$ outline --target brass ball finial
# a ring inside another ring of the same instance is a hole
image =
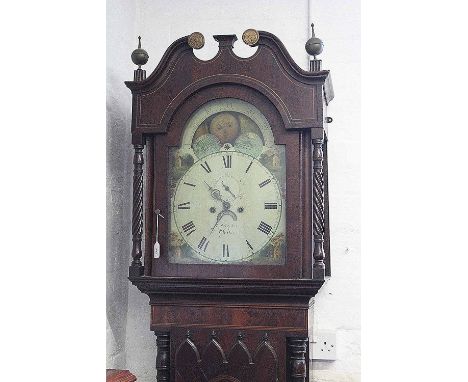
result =
[[[188,42],[189,46],[193,49],[200,49],[204,46],[205,42],[205,40],[203,34],[199,32],[193,32],[192,34],[188,36]]]
[[[311,26],[312,30],[312,37],[306,42],[305,47],[306,50],[308,54],[314,56],[314,60],[323,50],[323,45],[324,47],[322,40],[316,37],[315,38],[314,25],[312,22]]]
[[[249,29],[248,29],[243,32],[242,39],[246,45],[253,46],[259,41],[259,32],[256,30],[251,28]]]
[[[136,65],[138,65],[140,69],[142,64],[143,65],[147,63],[149,56],[147,52],[143,49],[141,47],[141,36],[138,36],[138,40],[139,40],[138,44],[138,48],[133,51],[131,55],[132,62]]]

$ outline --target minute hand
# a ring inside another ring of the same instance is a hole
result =
[[[209,235],[211,235],[214,230],[219,222],[222,218],[224,215],[224,211],[220,211],[222,212],[218,213],[216,222],[215,224],[212,228]]]

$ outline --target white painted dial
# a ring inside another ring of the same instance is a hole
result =
[[[270,171],[252,156],[233,150],[225,150],[206,156],[193,164],[180,179],[171,202],[175,224],[182,238],[203,260],[214,262],[238,262],[247,261],[267,244],[276,234],[281,218],[283,208],[281,194],[277,180]]]

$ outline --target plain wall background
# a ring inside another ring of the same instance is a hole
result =
[[[142,35],[142,46],[148,51],[150,58],[145,68],[148,75],[155,68],[167,47],[177,38],[199,30],[205,35],[206,46],[195,54],[205,59],[214,56],[217,46],[211,35],[236,33],[239,39],[246,28],[271,31],[280,38],[293,58],[302,68],[307,69],[308,59],[303,46],[310,35],[310,20],[314,21],[316,35],[324,40],[325,47],[321,57],[324,69],[331,69],[335,95],[328,111],[334,119],[329,131],[330,212],[331,228],[332,275],[316,297],[315,310],[315,329],[336,331],[338,358],[335,362],[314,362],[312,376],[315,381],[358,381],[360,377],[360,4],[359,0],[342,1],[332,0],[261,1],[255,3],[244,1],[215,1],[211,0],[170,2],[143,0],[108,0],[107,5],[107,332],[107,368],[129,368],[138,378],[139,382],[155,381],[155,337],[149,329],[150,312],[147,298],[127,281],[127,270],[130,262],[132,151],[130,137],[131,94],[122,82],[132,79],[134,66],[129,56],[137,44],[137,36]],[[238,40],[234,51],[243,56],[250,54],[250,49]]]

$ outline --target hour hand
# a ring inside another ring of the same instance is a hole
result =
[[[224,184],[224,182],[222,182],[223,187],[225,190],[226,191],[234,198],[236,198],[236,196],[231,192],[233,191],[231,191],[229,186]]]

